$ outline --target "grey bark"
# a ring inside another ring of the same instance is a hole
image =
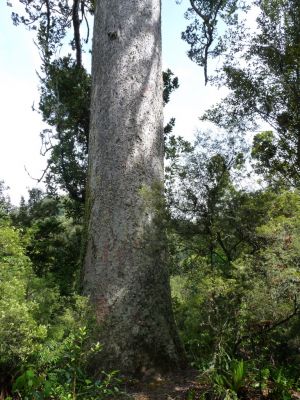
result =
[[[101,365],[130,373],[134,373],[152,368],[167,368],[178,366],[182,360],[182,352],[176,331],[171,307],[169,277],[165,262],[165,247],[163,230],[158,222],[160,214],[155,199],[163,189],[164,165],[162,99],[161,34],[160,0],[97,0],[94,31],[92,76],[91,131],[90,129],[87,246],[84,271],[84,288],[94,304],[98,323],[100,327],[99,336],[104,347]]]

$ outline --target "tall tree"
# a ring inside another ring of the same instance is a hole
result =
[[[48,193],[56,193],[59,188],[68,193],[73,202],[74,214],[82,214],[85,195],[89,122],[90,88],[90,76],[83,64],[82,60],[89,44],[89,21],[94,9],[92,0],[74,0],[70,1],[62,0],[19,0],[24,6],[24,16],[13,12],[12,17],[14,24],[23,24],[28,28],[37,32],[35,42],[38,47],[41,58],[40,87],[40,99],[38,110],[49,127],[41,132],[42,144],[42,154],[47,156],[47,167],[40,179],[46,181]],[[72,38],[70,43],[66,43],[66,38]]]
[[[124,371],[134,373],[157,367],[166,368],[180,365],[182,353],[176,331],[171,307],[169,281],[165,257],[164,232],[159,220],[162,212],[164,140],[163,142],[161,51],[161,20],[160,0],[137,0],[122,2],[114,0],[104,0],[96,4],[93,46],[92,81],[92,97],[89,146],[88,213],[87,244],[84,273],[84,287],[95,306],[98,322],[101,326],[100,338],[104,346],[103,362],[107,365],[116,367]]]
[[[269,125],[270,129],[255,136],[253,155],[257,162],[256,166],[258,173],[263,173],[270,182],[299,187],[300,163],[300,124],[299,120],[300,72],[299,68],[300,54],[299,40],[300,36],[299,20],[300,14],[300,4],[298,0],[248,0],[244,1],[232,0],[190,0],[191,6],[186,17],[194,18],[183,34],[184,38],[190,46],[189,57],[207,70],[207,58],[224,55],[222,66],[214,78],[206,76],[206,80],[228,87],[230,91],[227,97],[208,111],[204,117],[223,128],[240,132],[259,130],[259,125],[263,122]],[[241,19],[241,11],[253,7],[259,11],[256,31],[245,30],[245,25]],[[218,35],[217,22],[225,22],[227,26],[226,34]],[[207,34],[211,27],[211,35]]]

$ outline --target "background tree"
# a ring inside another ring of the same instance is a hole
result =
[[[170,219],[168,227],[169,250],[171,255],[172,289],[176,319],[188,354],[192,362],[207,374],[220,374],[229,380],[231,360],[242,359],[249,360],[249,368],[261,368],[276,359],[273,364],[283,366],[289,363],[300,336],[294,333],[299,321],[299,275],[297,230],[299,225],[296,218],[299,199],[298,192],[288,191],[280,193],[268,188],[257,190],[241,187],[240,175],[243,170],[243,161],[241,148],[228,141],[229,147],[216,139],[210,141],[204,136],[195,146],[183,159],[177,159],[172,182],[168,190]]]
[[[25,7],[25,17],[13,12],[12,17],[15,24],[23,23],[30,29],[37,30],[36,41],[41,57],[40,90],[41,95],[38,110],[49,127],[41,132],[42,142],[42,154],[48,156],[47,167],[41,179],[45,179],[48,191],[55,194],[59,188],[68,193],[73,201],[74,215],[82,214],[85,195],[90,104],[90,76],[83,64],[83,56],[88,49],[89,43],[89,19],[93,12],[93,2],[77,0],[71,2],[63,1],[33,1],[21,0]],[[62,48],[70,36],[72,39],[70,45]],[[85,30],[85,36],[81,33]],[[65,51],[66,55],[61,56]]]
[[[300,146],[299,135],[300,129],[299,116],[299,26],[297,22],[300,14],[300,6],[297,1],[291,0],[254,2],[249,0],[246,4],[248,8],[256,6],[260,13],[257,19],[257,29],[254,33],[247,30],[243,22],[238,22],[238,15],[233,13],[239,5],[238,2],[224,1],[218,2],[212,1],[194,5],[193,12],[197,17],[184,34],[183,38],[191,45],[190,56],[201,65],[206,64],[207,56],[214,56],[224,53],[224,62],[217,75],[210,80],[231,89],[229,95],[218,104],[205,113],[203,119],[212,121],[220,127],[241,132],[257,130],[262,122],[267,123],[270,128],[268,133],[258,134],[255,139],[253,151],[253,157],[257,160],[256,167],[258,172],[263,172],[266,178],[274,182],[297,186],[299,178],[299,156]],[[200,28],[199,15],[204,27],[206,26],[205,18],[212,19],[213,26],[216,31],[217,18],[226,22],[229,29],[222,39],[213,38],[217,42],[216,49],[220,50],[207,53],[203,49],[208,48],[206,31]],[[228,10],[225,14],[230,20],[226,21],[223,10]],[[233,30],[229,27],[234,21]],[[205,5],[208,9],[202,10]]]
[[[237,139],[223,137],[218,139],[210,137],[211,133],[200,132],[194,146],[187,148],[186,156],[179,158],[172,156],[171,172],[168,176],[167,183],[167,197],[172,223],[177,231],[183,234],[188,242],[187,246],[192,248],[194,242],[195,250],[201,257],[207,256],[212,267],[216,264],[223,264],[224,268],[229,268],[232,261],[250,239],[249,231],[254,231],[251,227],[251,221],[239,215],[248,196],[239,189],[239,183],[241,176],[245,175],[244,158],[245,150]]]
[[[190,7],[185,14],[186,19],[192,21],[182,34],[182,39],[186,41],[190,46],[188,54],[191,60],[195,62],[204,69],[204,73],[205,85],[209,80],[208,69],[209,58],[217,57],[223,53],[227,45],[224,39],[219,25],[233,26],[236,30],[238,19],[238,11],[242,9],[246,9],[244,1],[236,0],[190,0]]]
[[[80,284],[81,258],[82,246],[81,247],[82,225],[82,221],[76,221],[70,216],[69,209],[69,200],[66,196],[56,197],[50,196],[38,189],[31,189],[29,192],[29,198],[27,202],[22,198],[20,207],[11,214],[11,218],[15,226],[22,230],[25,246],[26,255],[28,256],[32,264],[32,268],[37,276],[48,279],[56,284],[60,291],[61,295],[66,296],[79,292]]]
[[[80,206],[84,204],[85,198],[87,163],[89,121],[90,105],[90,76],[82,66],[79,67],[72,58],[68,56],[53,61],[47,68],[47,72],[42,81],[39,109],[43,116],[44,120],[50,127],[42,132],[43,148],[43,154],[48,155],[48,167],[45,174],[45,179],[47,186],[49,192],[56,193],[58,187],[63,189],[69,194],[70,198]]]

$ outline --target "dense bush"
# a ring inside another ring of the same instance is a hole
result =
[[[27,202],[22,199],[20,207],[12,213],[13,224],[21,229],[23,239],[26,239],[26,253],[31,260],[34,272],[40,277],[45,277],[50,274],[58,287],[62,295],[71,295],[74,291],[78,290],[80,265],[81,243],[82,224],[79,219],[75,220],[69,214],[69,200],[65,197],[52,197],[36,189],[29,190],[29,198]]]
[[[91,353],[102,350],[100,345],[91,345],[92,320],[86,298],[77,295],[67,296],[61,296],[59,288],[50,273],[44,276],[36,276],[31,260],[25,253],[25,249],[31,237],[20,233],[18,229],[12,226],[7,214],[0,221],[0,387],[9,391],[13,388],[14,398],[26,400],[37,399],[100,399],[107,395],[113,395],[116,391],[116,372],[99,374],[91,379],[87,371],[89,358]]]
[[[210,374],[212,385],[224,394],[219,398],[232,398],[229,393],[238,391],[233,388],[233,376],[239,360],[248,364],[248,387],[250,381],[254,384],[261,381],[262,371],[271,371],[263,384],[275,395],[276,390],[281,393],[276,398],[292,398],[283,396],[282,391],[288,392],[292,385],[297,386],[297,375],[300,371],[298,367],[300,359],[299,349],[300,307],[299,299],[300,289],[300,196],[298,192],[283,191],[270,201],[264,224],[255,228],[255,235],[260,238],[260,245],[255,252],[244,252],[230,263],[226,271],[221,264],[211,263],[209,257],[199,256],[194,247],[188,248],[188,242],[183,236],[184,250],[181,254],[181,273],[173,276],[172,285],[176,319],[191,362],[206,374]],[[280,392],[279,387],[285,381],[289,382]],[[293,365],[292,371],[288,365]],[[177,236],[177,249],[179,240]]]
[[[8,221],[2,221],[0,224],[0,364],[2,372],[1,378],[7,374],[12,374],[21,362],[26,362],[29,356],[38,350],[38,346],[47,336],[47,326],[43,322],[38,320],[35,316],[41,313],[41,309],[44,305],[37,300],[37,287],[40,285],[33,273],[30,261],[24,253],[24,250],[20,240],[19,232],[10,225]],[[38,297],[43,298],[39,292]],[[55,289],[53,294],[55,297]]]

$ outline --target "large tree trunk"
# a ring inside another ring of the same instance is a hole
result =
[[[180,364],[182,354],[175,327],[170,300],[169,278],[165,262],[165,244],[163,231],[158,220],[161,211],[157,205],[163,189],[163,137],[160,0],[97,0],[94,31],[92,77],[92,93],[88,198],[88,229],[84,276],[84,287],[95,306],[97,319],[101,327],[100,339],[104,346],[102,357],[105,366],[116,368],[129,373],[135,373],[144,369],[173,367]]]

